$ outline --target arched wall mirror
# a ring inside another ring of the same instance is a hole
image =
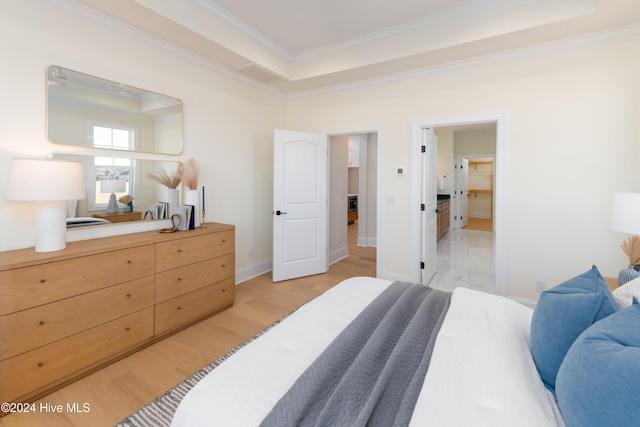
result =
[[[52,65],[46,69],[46,136],[49,141],[58,144],[92,148],[161,154],[179,155],[183,148],[183,123],[182,102],[178,99],[99,78],[58,66]]]
[[[83,165],[86,199],[68,202],[67,217],[68,227],[72,227],[162,219],[170,217],[170,210],[182,203],[182,186],[178,185],[175,192],[148,177],[148,173],[158,176],[163,172],[172,177],[182,167],[181,162],[152,160],[105,156],[89,156],[70,154],[53,154],[52,158],[81,162]],[[117,213],[107,213],[109,199],[113,191],[117,200],[129,195],[134,199],[130,205],[121,201],[117,202]]]

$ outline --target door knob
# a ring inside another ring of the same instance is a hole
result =
[[[283,215],[287,214],[287,212],[283,212],[279,210],[278,210],[274,213],[279,216],[279,215]]]

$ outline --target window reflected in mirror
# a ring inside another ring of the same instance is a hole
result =
[[[117,222],[144,220],[147,211],[146,220],[169,218],[170,207],[166,204],[179,204],[182,198],[180,185],[176,191],[171,192],[164,186],[149,178],[148,174],[156,175],[161,171],[171,174],[181,168],[180,162],[139,159],[111,156],[89,156],[70,154],[53,154],[54,158],[63,160],[78,161],[82,163],[85,180],[86,199],[69,202],[67,218],[96,219],[103,219],[110,223]],[[115,213],[109,211],[110,194],[114,194],[117,204]]]

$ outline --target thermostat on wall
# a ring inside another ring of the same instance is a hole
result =
[[[398,167],[396,170],[396,174],[399,176],[404,176],[405,174],[405,168],[401,167]]]

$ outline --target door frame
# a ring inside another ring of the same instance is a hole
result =
[[[458,164],[459,160],[464,159],[485,158],[489,158],[493,159],[494,173],[495,177],[496,154],[463,154],[455,156],[455,164]],[[456,174],[454,185],[454,191],[460,191],[460,183]],[[460,211],[459,207],[461,202],[458,195],[455,202],[457,208],[456,212],[459,213]],[[458,229],[463,227],[460,227],[460,219],[454,221],[454,229]],[[491,218],[492,222],[492,226],[495,226],[495,214]],[[495,195],[495,180],[494,178],[492,189]],[[492,206],[492,211],[495,212],[495,197]]]
[[[327,135],[328,140],[333,136],[369,133],[377,133],[377,145],[376,190],[377,197],[376,206],[376,277],[380,278],[384,278],[383,269],[384,246],[383,243],[383,208],[382,204],[383,196],[383,185],[382,174],[384,161],[381,154],[384,142],[383,127],[380,123],[368,125],[339,128],[323,129],[320,132]],[[332,166],[328,163],[328,172],[329,174]],[[327,225],[327,230],[331,229],[330,221]],[[329,237],[329,230],[327,233],[327,240]],[[330,200],[330,194],[328,194],[328,200]]]
[[[420,216],[418,207],[420,203],[420,147],[422,143],[422,128],[435,128],[456,125],[462,125],[489,122],[496,122],[496,129],[495,180],[495,209],[494,214],[496,294],[507,296],[506,233],[506,206],[505,199],[507,182],[505,178],[507,153],[506,128],[506,113],[489,113],[475,115],[434,118],[412,121],[412,154],[411,158],[412,170],[412,205],[417,208],[411,210],[410,267],[411,280],[415,281],[419,280],[420,230],[419,220]],[[434,177],[438,171],[433,171]]]

